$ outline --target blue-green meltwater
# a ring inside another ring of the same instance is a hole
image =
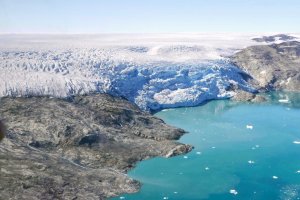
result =
[[[194,150],[188,154],[171,158],[156,158],[141,162],[134,169],[129,172],[129,176],[141,182],[143,186],[137,194],[125,194],[113,199],[146,200],[158,200],[162,199],[191,200],[205,199],[214,200],[228,200],[233,199],[248,200],[287,200],[300,199],[300,93],[274,93],[267,95],[269,101],[262,103],[238,103],[228,100],[212,101],[204,105],[197,107],[169,109],[160,112],[155,115],[169,124],[181,128],[189,132],[181,138],[180,142],[194,145]]]

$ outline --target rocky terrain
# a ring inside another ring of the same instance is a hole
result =
[[[259,103],[267,101],[266,97],[263,95],[255,93],[248,92],[241,90],[237,90],[235,96],[232,97],[231,100],[239,102],[248,102]]]
[[[5,136],[5,132],[6,132],[4,123],[0,120],[0,142]]]
[[[261,45],[251,46],[244,49],[232,56],[232,62],[250,75],[254,79],[249,79],[248,82],[254,87],[260,91],[280,90],[293,91],[300,91],[300,42],[296,41],[290,41],[277,44],[265,45]]]
[[[252,38],[253,41],[260,42],[270,43],[277,42],[284,42],[294,40],[298,38],[290,35],[284,34],[276,34],[274,35],[264,36],[260,37]]]
[[[179,129],[166,125],[162,120],[142,111],[136,106],[124,99],[103,94],[71,97],[67,99],[59,99],[48,97],[10,98],[2,98],[0,102],[0,115],[5,121],[7,127],[6,136],[0,144],[0,199],[102,199],[122,193],[129,193],[136,192],[139,188],[140,184],[125,175],[126,171],[131,168],[139,161],[156,156],[163,156],[168,157],[185,153],[191,150],[191,146],[176,142],[185,132]]]
[[[35,40],[36,36],[7,36],[0,38],[0,65],[0,119],[4,118],[7,126],[6,137],[0,142],[0,199],[102,199],[122,193],[136,192],[141,185],[124,174],[139,161],[156,156],[168,157],[185,153],[191,150],[192,146],[181,144],[175,141],[185,134],[183,130],[168,126],[161,120],[141,110],[155,111],[165,108],[198,105],[208,100],[234,97],[234,101],[266,102],[266,97],[255,94],[260,91],[281,90],[300,91],[300,42],[294,40],[295,36],[279,35],[250,38],[251,37],[207,36],[178,36],[169,38],[164,35],[154,37],[146,36],[136,36],[136,44],[127,44],[133,38],[125,38],[128,42],[122,43],[125,36],[95,36],[90,40],[82,36],[67,37],[68,43],[64,44],[65,37],[38,36],[41,45]],[[76,43],[77,39],[89,43],[87,47],[82,47]],[[58,49],[53,48],[60,42],[64,45]],[[95,46],[91,45],[95,40],[102,43]],[[67,46],[75,42],[75,46]],[[269,45],[257,45],[263,43]]]
[[[299,84],[293,82],[298,78],[295,72],[299,54],[298,43],[291,40],[296,40],[298,35],[282,34],[264,36],[229,34],[179,34],[95,35],[8,35],[0,37],[0,77],[2,81],[0,85],[0,96],[45,96],[64,97],[93,93],[106,93],[116,96],[121,96],[136,104],[143,110],[154,111],[166,108],[186,106],[196,106],[208,100],[230,98],[237,95],[236,89],[253,93],[262,88],[272,89],[272,87],[294,90],[298,90]],[[249,75],[258,80],[260,88],[249,81]],[[231,56],[235,64],[232,64]]]

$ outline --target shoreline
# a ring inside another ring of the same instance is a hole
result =
[[[61,198],[81,198],[89,196],[93,198],[104,199],[124,193],[130,193],[137,192],[141,184],[124,174],[139,162],[157,156],[169,157],[186,153],[192,150],[192,146],[176,142],[186,131],[167,125],[160,119],[145,112],[126,100],[105,94],[99,94],[91,96],[77,96],[71,101],[53,98],[42,97],[20,98],[2,98],[0,102],[0,112],[7,126],[7,135],[0,145],[0,158],[1,170],[0,181],[2,188],[0,192],[3,198],[23,198],[35,196],[51,199],[57,195]],[[89,190],[83,189],[88,187]]]
[[[112,167],[100,167],[95,164],[96,160],[89,161],[89,159],[84,158],[80,161],[74,159],[74,152],[62,151],[66,144],[70,148],[77,148],[81,151],[87,151],[89,156],[99,157],[99,153],[89,152],[99,148],[98,144],[106,143],[109,139],[104,137],[104,141],[99,140],[94,138],[97,144],[85,137],[92,134],[81,135],[81,141],[74,137],[71,146],[69,141],[62,145],[61,141],[53,145],[51,142],[43,140],[39,141],[33,138],[41,136],[35,132],[28,141],[28,135],[30,135],[30,131],[20,129],[20,124],[14,125],[8,122],[8,131],[7,138],[1,143],[0,156],[0,162],[11,157],[21,159],[17,156],[13,154],[15,150],[22,151],[23,159],[33,154],[37,157],[41,154],[50,157],[51,162],[46,164],[39,160],[30,161],[41,164],[45,164],[43,168],[52,167],[56,159],[62,160],[61,167],[71,168],[73,172],[79,172],[84,169],[99,171],[103,171],[111,175],[108,177],[100,178],[103,182],[106,178],[112,181],[111,177],[117,177],[122,180],[119,184],[120,189],[114,189],[114,192],[100,198],[107,199],[126,193],[133,193],[138,192],[142,183],[132,179],[127,176],[128,171],[134,168],[139,162],[159,156],[170,157],[187,153],[194,148],[189,145],[183,144],[177,141],[183,135],[187,133],[186,131],[172,127],[166,124],[160,119],[143,111],[139,110],[137,106],[122,98],[112,96],[105,94],[93,94],[95,95],[79,96],[66,100],[49,97],[12,98],[6,97],[1,99],[0,104],[3,106],[0,112],[6,116],[6,120],[13,116],[14,120],[18,119],[15,112],[17,108],[20,115],[27,115],[28,109],[46,109],[44,112],[50,111],[48,105],[63,106],[60,108],[70,109],[69,104],[74,104],[76,108],[81,105],[93,105],[88,109],[90,110],[100,106],[97,103],[104,101],[102,105],[107,105],[108,113],[111,114],[123,115],[122,111],[128,112],[131,108],[135,115],[139,115],[146,116],[155,121],[157,120],[159,126],[165,128],[165,138],[152,136],[148,134],[136,132],[134,133],[130,130],[131,134],[134,138],[135,142],[145,142],[144,145],[150,141],[151,145],[158,143],[156,147],[161,148],[161,151],[154,154],[149,153],[149,155],[138,151],[139,156],[124,165],[124,163],[117,168]],[[259,103],[261,101],[251,101],[255,98],[255,94],[251,100],[243,98],[238,100],[231,99],[230,101],[241,102]],[[120,112],[118,104],[127,106]],[[110,108],[115,103],[117,111]],[[265,96],[266,93],[258,93],[257,95]],[[7,115],[8,112],[13,112],[12,116]],[[26,121],[32,119],[29,114]],[[143,146],[144,153],[148,149]],[[135,147],[131,147],[127,150],[131,151]],[[5,157],[4,152],[11,152],[6,155]],[[127,191],[123,190],[126,185]],[[70,116],[70,111],[66,113]],[[66,115],[61,115],[63,119]],[[147,127],[147,123],[142,125]],[[128,126],[131,130],[133,126]],[[146,127],[141,126],[143,130]],[[25,135],[25,141],[19,141],[24,139]],[[83,142],[82,139],[88,139]],[[3,169],[7,170],[4,165]],[[118,128],[122,128],[119,124]],[[109,162],[109,158],[105,161]],[[21,121],[17,120],[18,124]],[[59,167],[58,169],[54,171],[59,171]],[[2,180],[5,181],[7,177]],[[75,111],[71,109],[71,112]],[[54,155],[55,159],[52,159]]]

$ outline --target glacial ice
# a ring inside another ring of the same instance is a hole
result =
[[[63,46],[63,39],[55,41],[55,36],[51,36],[35,41],[26,37],[17,39],[12,36],[7,36],[6,40],[0,38],[4,46],[0,46],[0,97],[7,96],[45,96],[66,97],[78,94],[105,93],[123,97],[135,103],[144,110],[158,110],[167,108],[198,105],[208,100],[228,98],[234,95],[233,87],[249,91],[255,91],[244,81],[245,73],[221,55],[229,55],[242,47],[235,47],[236,41],[217,36],[207,39],[211,43],[205,43],[205,37],[198,36],[198,40],[192,37],[186,37],[187,42],[183,42],[182,38],[173,38],[174,42],[166,43],[167,38],[157,39],[152,39],[156,42],[150,43],[151,39],[141,39],[140,44],[129,44],[128,39],[126,44],[118,45],[114,42],[104,43],[113,39],[102,36],[91,41],[100,41],[106,45],[69,46],[55,48],[55,44]],[[19,49],[16,41],[22,41]],[[76,45],[79,41],[72,40]],[[211,45],[213,40],[215,44]]]

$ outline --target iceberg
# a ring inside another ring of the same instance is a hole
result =
[[[283,103],[289,103],[289,99],[279,99],[278,102]]]
[[[237,195],[239,193],[234,189],[232,189],[228,192],[234,195]]]
[[[246,125],[246,129],[248,129],[252,130],[253,129],[253,125]]]

